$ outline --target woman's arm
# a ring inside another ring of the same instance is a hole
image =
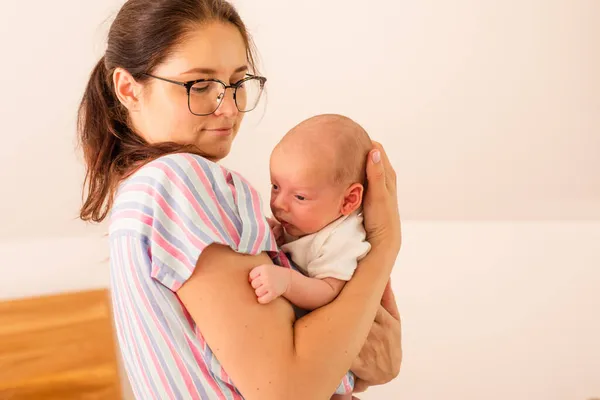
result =
[[[266,255],[253,256],[241,255],[223,246],[212,245],[203,252],[192,275],[178,292],[179,296],[213,351],[246,399],[313,399],[328,398],[358,354],[369,332],[400,246],[400,232],[396,196],[395,175],[381,147],[377,145],[382,162],[373,162],[370,154],[367,170],[369,185],[365,200],[365,228],[373,249],[360,263],[352,280],[348,282],[336,300],[293,323],[294,315],[288,302],[280,298],[266,305],[259,304],[248,281],[248,274],[253,267],[271,262]]]
[[[351,286],[349,282],[335,301],[299,320],[294,325],[294,314],[288,302],[280,298],[266,305],[259,304],[247,278],[249,272],[254,266],[269,262],[267,255],[255,256],[240,255],[225,246],[213,245],[204,251],[192,276],[178,292],[179,296],[216,356],[246,399],[320,399],[332,394],[335,388],[356,357],[365,341],[375,315],[380,297],[387,277],[382,280],[381,290],[372,284],[381,280],[375,272],[382,260],[368,256],[360,263],[361,271],[369,274],[359,275],[358,269],[352,281],[360,283]]]
[[[400,316],[390,282],[388,282],[377,314],[366,341],[357,358],[353,363],[351,369],[356,374],[354,393],[364,391],[370,386],[385,384],[398,376],[402,360],[401,327]]]

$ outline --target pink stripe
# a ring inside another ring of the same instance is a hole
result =
[[[195,334],[199,341],[199,343],[202,347],[203,351],[206,351],[207,347],[206,341],[205,340],[198,327],[196,326]]]
[[[163,386],[165,390],[168,390],[170,397],[174,399],[175,397],[167,380],[154,351],[154,349],[150,343],[147,335],[143,334],[142,333],[142,337],[154,364],[155,370],[158,374],[161,380]],[[134,269],[134,263],[132,257],[132,251],[130,251],[126,254],[128,254],[129,262],[129,266],[135,283],[139,293],[141,293],[143,293],[140,289],[140,285],[138,279],[136,279],[137,275]],[[146,332],[141,322],[138,313],[133,312],[134,316],[138,326],[141,332]],[[152,316],[153,321],[155,326],[158,327],[156,319],[153,313],[150,312],[146,314]],[[139,297],[144,298],[146,297],[142,294]],[[130,302],[133,303],[133,302],[130,298]],[[128,294],[130,293],[126,291]]]
[[[220,204],[215,200],[216,204],[219,210],[221,216],[226,225],[226,229],[228,233],[238,246],[240,242],[240,234],[231,220]],[[233,182],[232,175],[223,167],[221,167],[221,171],[228,188],[230,190],[235,203],[237,206],[236,197],[236,190],[235,186]]]
[[[158,231],[154,231],[151,240],[174,258],[178,260],[187,267],[189,271],[193,271],[195,265],[191,265],[187,258],[181,251],[170,244],[166,239],[162,237]],[[156,278],[156,275],[152,276]]]
[[[201,217],[206,225],[208,227],[219,237],[222,242],[228,242],[220,234],[218,230],[210,220],[207,215],[208,210],[204,210],[202,207],[194,197],[189,188],[173,170],[168,165],[160,163],[163,168],[161,168],[165,173],[177,186],[179,188]],[[198,179],[201,181],[206,191],[209,195],[213,194],[214,190],[208,181],[205,173],[199,166],[197,161],[192,158],[191,156],[186,154],[185,157],[197,174]],[[214,201],[214,195],[212,196]]]
[[[200,395],[192,380],[188,370],[183,364],[181,360],[177,355],[170,340],[169,340],[151,307],[138,279],[134,279],[134,283],[146,309],[146,315],[150,316],[154,326],[165,342],[171,354],[171,359],[174,360],[177,367],[181,375],[190,394],[196,393],[198,399]],[[154,351],[149,351],[152,357],[157,371],[160,372],[163,370],[155,355]],[[134,270],[134,263],[130,253],[129,255],[130,267],[133,276],[137,277]],[[164,372],[160,374],[160,375],[165,387],[169,387],[165,379]],[[143,335],[144,340],[149,346],[149,340],[147,335]],[[138,314],[136,312],[135,317],[139,320]]]
[[[129,185],[129,190],[137,190],[148,194],[153,197],[158,205],[173,224],[182,226],[182,221],[174,211],[170,207],[167,201],[153,188],[149,186],[141,184]],[[178,260],[192,272],[195,265],[191,265],[189,261],[182,251],[176,248],[160,234],[157,230],[153,229],[151,240],[174,258]],[[140,211],[128,210],[116,212],[115,216],[138,218],[151,227],[153,224],[153,219]],[[190,234],[188,230],[184,229],[185,234],[198,249],[203,249],[206,245],[196,237]],[[154,273],[152,276],[155,277]]]
[[[280,262],[282,267],[291,268],[291,264],[285,253],[281,250],[279,250],[278,254]]]
[[[134,219],[141,222],[150,227],[152,227],[153,222],[153,218],[151,216],[147,215],[140,211],[134,210],[123,210],[121,211],[117,211],[112,215],[116,218],[123,219],[129,218],[130,219]]]
[[[266,222],[264,222],[260,219],[258,217],[262,215],[262,211],[260,208],[260,200],[257,192],[250,186],[248,186],[251,194],[253,210],[257,218],[256,224],[258,228],[257,238],[255,242],[252,250],[252,254],[256,254],[258,253],[263,242],[264,242],[266,229]]]
[[[141,191],[151,196],[156,202],[158,206],[173,223],[176,226],[184,227],[184,221],[172,208],[165,198],[154,187],[143,184],[131,184],[131,190]],[[187,239],[188,239],[192,242],[194,246],[201,249],[205,247],[205,243],[199,239],[191,232],[187,229],[182,229]]]
[[[212,375],[208,370],[207,366],[202,354],[198,350],[196,347],[189,339],[186,334],[186,340],[203,375],[205,379],[209,384],[213,390],[218,396],[218,398],[222,400],[226,400],[226,398],[222,392],[221,388],[219,386]]]
[[[230,218],[216,199],[215,191],[205,172],[196,160],[189,156],[188,155],[187,160],[190,164],[192,168],[196,173],[198,178],[201,182],[206,192],[210,195],[213,202],[221,217],[221,220],[224,224],[226,230],[236,244],[239,244],[240,238],[240,233],[238,232]]]
[[[223,368],[222,366],[221,368],[221,378],[225,383],[230,390],[234,400],[244,400],[242,396],[238,393],[233,382],[229,376]]]
[[[236,174],[236,175],[244,185],[246,185],[251,195],[251,200],[254,213],[257,217],[264,215],[260,207],[260,198],[257,191],[251,185],[242,175]],[[261,244],[263,243],[266,230],[266,222],[261,221],[257,221],[257,225],[258,229],[257,238],[252,249],[252,254],[258,254]]]
[[[345,375],[343,379],[344,386],[346,393],[351,393],[352,391],[352,387],[350,386],[349,379],[347,375]]]
[[[119,320],[124,321],[125,326],[121,327],[120,332],[124,337],[129,336],[129,343],[135,343],[133,332],[129,319],[122,314]],[[147,375],[143,373],[144,369],[142,365],[141,358],[137,346],[132,346],[135,354],[135,359],[137,362],[138,372],[142,375],[147,388],[151,388]],[[125,249],[124,249],[126,253],[130,254],[134,250],[131,250],[129,245],[132,238],[128,237],[118,241],[119,245],[119,252],[123,252],[120,248],[122,245],[121,241],[126,241]],[[126,281],[123,275],[124,267],[121,263],[116,270],[121,272],[121,282],[126,282]],[[132,304],[131,299],[127,290],[124,290],[125,294],[126,294],[130,304],[130,308],[133,309],[134,308]],[[126,335],[126,331],[128,331],[130,335]],[[138,385],[134,385],[136,390]],[[140,395],[142,393],[137,393]],[[120,305],[123,307],[123,304]],[[120,259],[120,257],[119,260],[124,261]]]
[[[195,327],[195,323],[191,315],[187,309],[186,310],[185,306],[177,294],[178,293],[174,293],[176,294],[175,298],[176,298],[180,307],[181,312],[182,312],[190,328],[194,328]]]

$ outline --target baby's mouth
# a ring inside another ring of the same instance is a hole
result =
[[[280,222],[285,231],[289,232],[290,228],[294,228],[294,225],[290,223],[284,219],[279,219]]]

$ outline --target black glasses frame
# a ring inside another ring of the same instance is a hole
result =
[[[143,75],[170,83],[185,87],[186,89],[188,100],[188,109],[193,115],[200,116],[207,116],[216,112],[222,103],[227,89],[232,88],[233,90],[233,96],[235,105],[239,112],[245,113],[254,110],[259,101],[257,100],[256,104],[252,109],[243,111],[238,105],[236,96],[238,88],[244,83],[251,80],[257,80],[260,82],[261,92],[261,96],[265,85],[267,78],[260,76],[250,74],[246,74],[245,78],[231,85],[227,85],[219,79],[199,79],[182,82],[161,77],[146,73],[143,74]],[[192,111],[190,97],[191,89],[195,84],[204,82],[216,82],[221,84],[224,88],[223,95],[220,100],[214,111],[206,114],[199,114]]]

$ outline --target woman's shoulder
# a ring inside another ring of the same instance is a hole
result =
[[[119,186],[117,193],[117,197],[122,193],[132,188],[139,187],[141,183],[147,187],[157,188],[191,186],[196,186],[203,183],[208,183],[212,185],[217,181],[226,179],[231,172],[220,165],[216,163],[198,155],[189,153],[175,153],[162,156],[145,164],[124,180]]]
[[[154,218],[176,212],[184,213],[201,212],[207,207],[226,207],[233,208],[237,202],[237,194],[240,188],[246,189],[250,192],[254,192],[253,188],[238,174],[214,162],[195,154],[187,153],[176,153],[160,157],[144,165],[120,184],[116,193],[111,211],[111,226],[121,226],[127,221],[126,225],[137,224],[143,221],[145,226],[154,224]]]
[[[174,153],[159,157],[154,160],[147,163],[140,168],[123,182],[124,185],[141,177],[158,181],[169,181],[174,179],[179,175],[186,173],[192,176],[199,175],[212,176],[222,168],[218,164],[198,155],[190,153]]]

